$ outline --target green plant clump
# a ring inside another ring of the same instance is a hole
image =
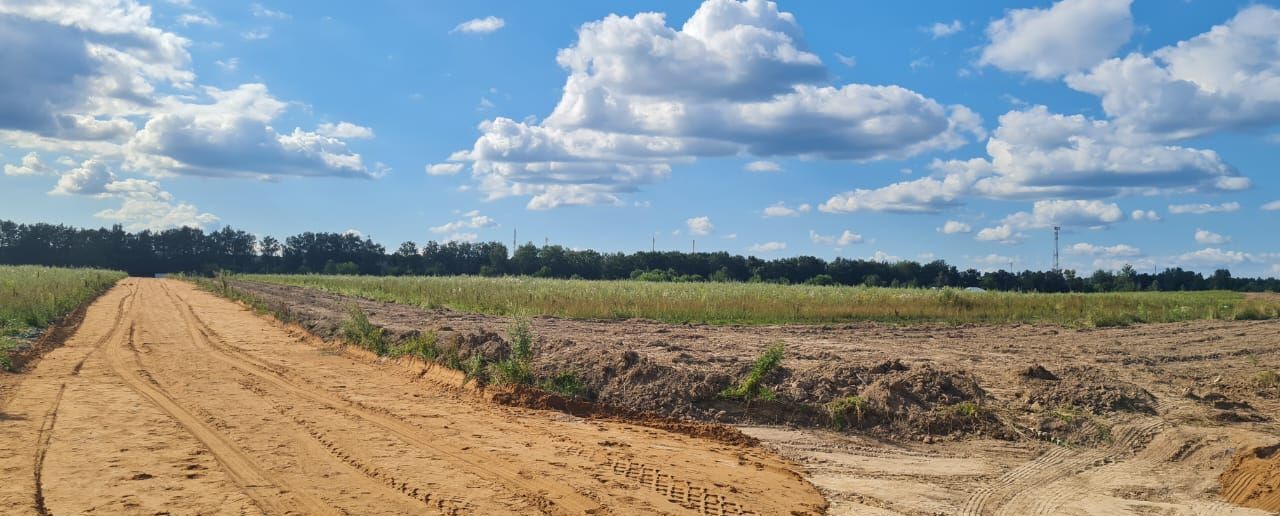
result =
[[[508,332],[511,349],[510,355],[505,359],[493,364],[490,378],[496,385],[518,385],[525,386],[533,384],[533,378],[531,366],[533,334],[527,319],[519,318],[512,325]]]
[[[836,399],[826,404],[825,408],[833,426],[838,430],[842,430],[853,427],[862,422],[868,414],[869,408],[865,399],[855,395],[851,395]]]
[[[776,397],[773,392],[762,384],[764,379],[779,367],[784,355],[785,350],[782,342],[771,346],[758,358],[746,377],[739,383],[726,389],[720,393],[721,398],[736,399],[749,403],[758,399],[772,400]]]
[[[539,386],[542,390],[559,394],[564,396],[577,398],[584,397],[586,393],[586,388],[574,372],[570,371],[561,371],[548,378],[544,379]]]
[[[384,329],[372,324],[363,310],[353,304],[349,311],[348,319],[342,324],[339,330],[340,334],[344,340],[381,356],[388,354],[389,346],[384,334]]]

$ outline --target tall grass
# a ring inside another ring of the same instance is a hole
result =
[[[10,364],[8,355],[18,344],[19,340],[33,338],[42,330],[76,308],[80,304],[108,288],[126,275],[120,272],[91,269],[66,269],[35,266],[0,266],[0,368],[8,369]]]
[[[1071,326],[1108,326],[1146,322],[1169,322],[1199,319],[1270,318],[1280,317],[1280,295],[1248,296],[1226,291],[1051,294],[831,286],[811,286],[744,283],[659,283],[636,281],[593,281],[527,278],[326,276],[322,275],[246,275],[242,279],[320,289],[338,294],[419,306],[498,315],[539,314],[595,319],[641,318],[676,323],[745,324],[828,323],[855,321],[970,323],[1053,323]]]

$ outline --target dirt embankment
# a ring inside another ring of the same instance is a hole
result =
[[[1203,361],[1252,360],[1260,374],[1278,357],[1276,348],[1234,335],[1242,328],[1280,339],[1280,325],[1273,321],[1253,323],[1196,322],[1101,330],[1081,330],[1039,326],[896,326],[866,323],[834,326],[720,326],[674,325],[642,321],[588,321],[538,316],[531,321],[537,340],[533,362],[536,375],[546,378],[568,370],[583,384],[586,400],[679,418],[742,423],[784,423],[852,429],[896,437],[1037,437],[1077,445],[1107,440],[1106,419],[1118,414],[1155,414],[1158,403],[1149,388],[1205,393],[1238,401],[1200,403],[1201,416],[1222,420],[1270,420],[1256,405],[1272,401],[1249,380],[1195,369]],[[354,299],[304,288],[239,281],[232,284],[320,336],[334,339],[354,303],[395,340],[433,331],[445,342],[457,345],[464,358],[475,353],[492,360],[502,358],[509,350],[503,336],[512,319]],[[746,404],[719,395],[747,375],[755,359],[769,344],[785,343],[785,359],[762,383],[775,397]]]

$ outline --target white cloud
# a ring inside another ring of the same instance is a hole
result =
[[[1020,242],[1027,237],[1016,231],[1012,225],[1008,224],[1002,224],[997,226],[982,229],[975,235],[975,239],[981,241],[991,241],[1006,244],[1015,244]]]
[[[954,20],[949,23],[936,22],[924,30],[931,34],[934,40],[950,36],[958,33],[964,30],[964,24],[959,20]]]
[[[178,17],[178,23],[185,27],[195,25],[201,25],[215,27],[219,25],[218,21],[213,17],[207,13],[184,13]]]
[[[1008,10],[1004,17],[992,22],[985,31],[990,42],[982,51],[978,64],[994,66],[1006,71],[1021,72],[1038,79],[1052,79],[1071,72],[1087,68],[1111,56],[1130,39],[1133,29],[1133,20],[1129,9],[1131,0],[1063,0],[1046,9],[1033,8]]]
[[[1111,246],[1100,246],[1087,243],[1076,243],[1066,248],[1067,254],[1096,256],[1127,257],[1140,256],[1141,252],[1139,248],[1124,244],[1119,244]]]
[[[794,208],[787,207],[784,202],[778,202],[764,209],[762,214],[766,217],[788,217],[810,212],[812,208],[809,204],[802,204]]]
[[[979,231],[975,238],[981,241],[993,241],[1008,244],[1018,243],[1027,237],[1018,230],[1049,228],[1055,226],[1095,227],[1108,225],[1124,219],[1124,214],[1116,204],[1093,200],[1048,200],[1034,202],[1032,212],[1017,212],[1005,217],[999,225]]]
[[[994,268],[1012,268],[1010,264],[1015,261],[1015,257],[1006,256],[992,253],[981,257],[971,258],[971,262],[982,267],[986,270],[990,270]]]
[[[787,244],[783,242],[773,241],[769,241],[767,242],[754,244],[747,248],[748,252],[755,253],[771,253],[787,249]]]
[[[838,62],[847,67],[851,68],[856,66],[857,62],[856,57],[852,56],[848,56],[840,53],[836,53],[835,56]]]
[[[263,18],[286,20],[292,18],[289,14],[279,11],[267,8],[258,3],[254,3],[250,5],[250,11],[253,16]]]
[[[18,165],[8,164],[4,165],[4,174],[10,176],[48,175],[54,172],[52,168],[42,163],[39,158],[37,152],[30,152],[23,157]]]
[[[1218,205],[1214,205],[1205,203],[1193,204],[1185,204],[1169,205],[1168,209],[1171,214],[1207,214],[1237,212],[1240,208],[1239,202],[1227,202]]]
[[[757,160],[749,163],[745,166],[745,170],[751,172],[780,172],[782,169],[778,163],[765,160]]]
[[[854,233],[848,230],[844,230],[840,235],[822,235],[811,229],[809,235],[811,240],[814,244],[843,247],[855,244],[861,243],[865,240],[862,235]]]
[[[489,34],[501,29],[505,26],[505,20],[501,18],[493,16],[487,16],[489,17],[472,19],[461,23],[454,27],[449,33],[459,32],[469,34]]]
[[[559,52],[556,60],[568,73],[560,102],[545,120],[537,122],[498,118],[479,124],[483,134],[465,156],[481,189],[492,198],[516,195],[533,196],[529,208],[566,204],[555,196],[576,193],[578,204],[619,202],[618,195],[636,191],[639,186],[665,178],[673,164],[688,163],[700,157],[748,155],[764,158],[787,156],[856,161],[903,158],[934,150],[954,149],[976,137],[986,137],[979,115],[961,105],[947,106],[903,87],[859,84],[829,85],[830,72],[807,47],[794,17],[766,1],[708,0],[678,29],[668,26],[662,13],[642,13],[632,17],[612,16],[580,26],[577,41]]]
[[[945,234],[951,234],[968,233],[972,231],[971,225],[959,221],[947,220],[942,227],[938,228],[938,231]]]
[[[58,195],[95,195],[107,193],[106,186],[116,180],[116,176],[105,162],[96,158],[92,158],[85,161],[79,166],[62,174],[54,188],[48,193]]]
[[[1172,258],[1174,262],[1181,265],[1202,266],[1220,266],[1241,264],[1255,261],[1255,257],[1247,253],[1235,251],[1224,251],[1218,248],[1207,248],[1183,254]]]
[[[1196,243],[1204,245],[1222,245],[1230,242],[1232,238],[1220,234],[1198,228],[1195,232],[1194,236]]]
[[[241,33],[241,38],[247,41],[258,41],[267,39],[271,36],[271,31],[270,27],[262,27],[254,29],[246,30]]]
[[[859,189],[835,195],[820,205],[818,210],[829,213],[850,213],[867,211],[878,212],[913,213],[933,213],[959,204],[960,197],[969,191],[972,182],[965,174],[955,174],[939,179],[928,177],[905,182],[896,183],[876,189]]]
[[[713,232],[715,228],[708,216],[701,216],[688,219],[685,222],[690,234],[695,235],[707,235]]]
[[[1277,201],[1272,201],[1262,205],[1260,209],[1267,211],[1280,211],[1280,200],[1275,200]]]
[[[1142,210],[1140,209],[1132,211],[1131,218],[1136,221],[1144,221],[1157,222],[1161,220],[1160,215],[1154,210]]]
[[[884,262],[893,263],[901,261],[901,258],[898,256],[890,254],[880,250],[878,250],[872,255],[868,257],[869,260],[879,262]]]
[[[374,131],[370,128],[343,121],[341,121],[336,124],[330,123],[323,123],[316,127],[316,133],[320,135],[333,138],[356,139],[369,139],[374,138]]]
[[[464,214],[463,218],[439,226],[431,227],[429,230],[435,233],[457,233],[462,230],[467,229],[480,229],[496,227],[498,223],[489,216],[483,215],[474,210]],[[467,241],[473,241],[473,239]]]
[[[216,60],[215,65],[227,72],[231,72],[237,70],[239,65],[239,59],[234,57],[223,60]]]
[[[1087,72],[1068,76],[1067,83],[1071,88],[1099,96],[1106,113],[1128,132],[1182,138],[1195,136],[1222,129],[1239,129],[1270,126],[1280,122],[1280,9],[1264,5],[1254,5],[1241,10],[1234,18],[1192,38],[1159,49],[1149,54],[1136,53],[1102,62]]]
[[[425,168],[427,175],[439,176],[456,175],[463,169],[464,164],[460,163],[438,163],[427,165]]]
[[[479,234],[472,232],[458,232],[450,234],[446,239],[445,242],[476,242],[479,238]]]

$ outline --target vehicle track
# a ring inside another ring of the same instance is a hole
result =
[[[124,349],[132,344],[132,340],[116,337],[107,339],[106,350],[107,362],[128,387],[160,409],[185,429],[211,452],[233,480],[262,510],[277,514],[341,514],[327,505],[291,485],[285,480],[265,470],[239,448],[232,441],[181,406],[152,379],[147,374],[135,357],[126,358]],[[131,323],[136,324],[132,319],[137,315],[130,315]]]
[[[308,401],[368,422],[396,436],[408,444],[433,451],[471,472],[479,472],[503,485],[514,487],[527,499],[546,512],[579,514],[599,512],[602,508],[598,503],[551,479],[533,479],[521,477],[517,471],[499,467],[506,461],[475,449],[468,449],[465,454],[448,446],[437,444],[439,438],[425,434],[412,424],[358,402],[327,394],[321,389],[290,378],[283,372],[249,356],[218,339],[213,331],[197,317],[190,306],[164,286],[164,291],[182,315],[192,339],[197,345],[209,351],[207,355],[238,371],[245,373],[291,396]]]

